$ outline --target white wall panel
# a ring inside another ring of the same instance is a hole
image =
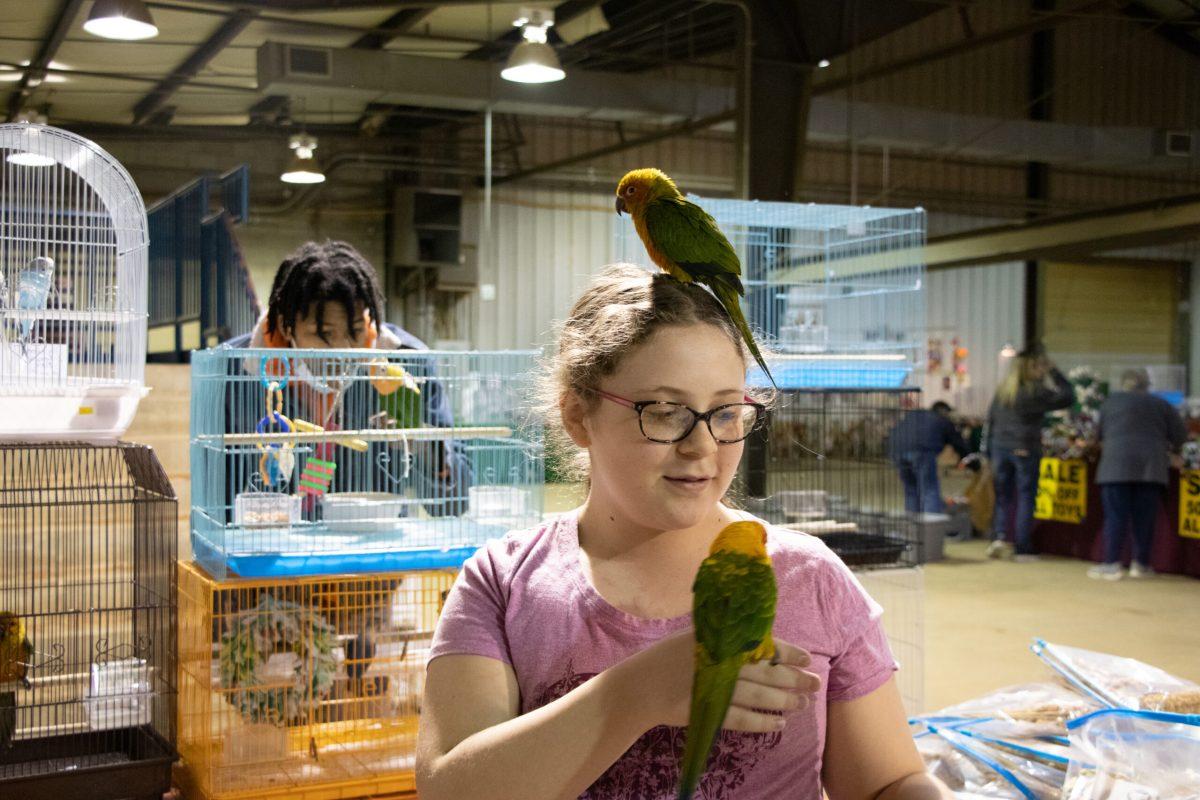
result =
[[[478,325],[475,346],[481,349],[538,347],[553,340],[553,322],[562,319],[592,276],[611,259],[615,215],[609,193],[564,192],[538,188],[515,188],[496,191],[493,196],[493,245],[490,252],[485,246],[480,253],[480,291],[472,295]],[[482,211],[482,198],[474,195],[466,200],[467,236],[474,236]],[[494,300],[482,300],[485,284],[494,287]]]
[[[967,362],[969,380],[961,385],[952,378],[950,391],[942,389],[940,376],[927,375],[924,385],[926,404],[942,398],[963,413],[983,416],[1001,376],[999,352],[1009,342],[1019,347],[1023,344],[1024,285],[1024,262],[1011,262],[927,272],[928,290],[926,299],[928,336],[943,339],[945,358],[943,365],[948,368],[950,364],[950,342],[956,335],[969,351]],[[929,235],[936,236],[999,224],[1005,220],[979,218],[935,213],[929,215]]]

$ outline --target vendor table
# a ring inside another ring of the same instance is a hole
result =
[[[1036,550],[1043,554],[1067,556],[1099,562],[1103,556],[1103,513],[1099,486],[1094,483],[1095,464],[1091,463],[1088,470],[1086,518],[1078,524],[1055,521],[1035,520],[1032,534]],[[1165,508],[1160,508],[1156,521],[1150,565],[1158,572],[1178,574],[1200,577],[1200,538],[1186,538],[1179,534],[1180,472],[1172,468],[1164,500]],[[1128,533],[1123,547],[1122,560],[1128,565],[1132,548],[1132,534]]]

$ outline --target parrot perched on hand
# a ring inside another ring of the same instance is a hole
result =
[[[679,800],[689,800],[703,775],[713,743],[723,724],[741,668],[749,662],[775,658],[775,646],[771,633],[775,615],[777,590],[772,564],[766,550],[767,531],[759,522],[737,521],[723,528],[711,545],[709,555],[701,564],[693,585],[693,621],[696,639],[694,676],[689,718],[682,761]]]
[[[0,610],[0,684],[10,683],[19,681],[28,689],[30,684],[26,676],[33,656],[33,647],[27,636],[24,624],[20,618],[10,612]],[[0,696],[0,751],[10,747],[16,728],[16,694],[11,691],[1,691]]]
[[[628,212],[651,260],[664,271],[683,283],[697,282],[710,288],[741,334],[754,358],[774,385],[774,381],[741,310],[739,298],[745,294],[740,278],[741,266],[736,251],[708,213],[683,197],[670,177],[658,169],[644,168],[628,172],[618,184],[615,205],[617,214]]]

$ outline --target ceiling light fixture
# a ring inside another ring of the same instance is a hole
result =
[[[143,40],[157,36],[159,32],[148,9],[142,0],[95,0],[91,11],[83,27],[89,33],[102,38],[127,41]]]
[[[831,63],[829,59],[820,59],[817,64],[818,68],[825,68],[829,67]]]
[[[325,181],[325,176],[315,159],[315,151],[317,147],[317,138],[303,133],[291,136],[289,140],[289,148],[294,152],[288,168],[280,177],[282,182],[295,184],[317,184]]]
[[[48,167],[57,163],[52,157],[26,151],[16,151],[10,153],[5,159],[8,163],[20,166],[33,167]],[[49,122],[46,114],[30,111],[24,111],[17,115],[15,122],[19,123],[44,126]],[[30,133],[38,133],[37,129],[33,129]]]
[[[552,12],[544,9],[522,8],[520,15],[512,24],[522,29],[523,40],[513,49],[501,74],[505,80],[522,83],[545,83],[565,79],[565,73],[555,51],[547,42],[547,31],[554,24]]]

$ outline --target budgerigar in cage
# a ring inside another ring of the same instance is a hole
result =
[[[0,684],[19,682],[28,688],[30,684],[27,678],[28,668],[33,656],[33,646],[27,636],[23,621],[13,613],[0,610]],[[0,752],[10,747],[16,729],[16,694],[12,691],[2,691],[0,695]]]
[[[693,585],[693,619],[696,641],[694,675],[689,719],[681,768],[679,800],[689,800],[705,770],[710,751],[727,713],[741,669],[748,662],[775,658],[775,646],[771,633],[775,615],[777,591],[773,567],[766,550],[767,531],[759,522],[739,521],[726,526],[713,541],[709,555],[702,563]]]
[[[20,272],[16,292],[16,307],[23,311],[40,311],[46,309],[55,265],[53,259],[43,256],[34,257]],[[20,322],[20,342],[28,343],[35,318],[29,317]]]
[[[697,205],[684,198],[670,177],[654,167],[629,171],[619,182],[615,204],[617,213],[628,212],[651,260],[663,270],[681,282],[697,282],[710,288],[739,330],[756,361],[774,385],[774,380],[756,343],[740,306],[740,297],[746,293],[740,279],[741,263],[734,248],[709,214]]]

